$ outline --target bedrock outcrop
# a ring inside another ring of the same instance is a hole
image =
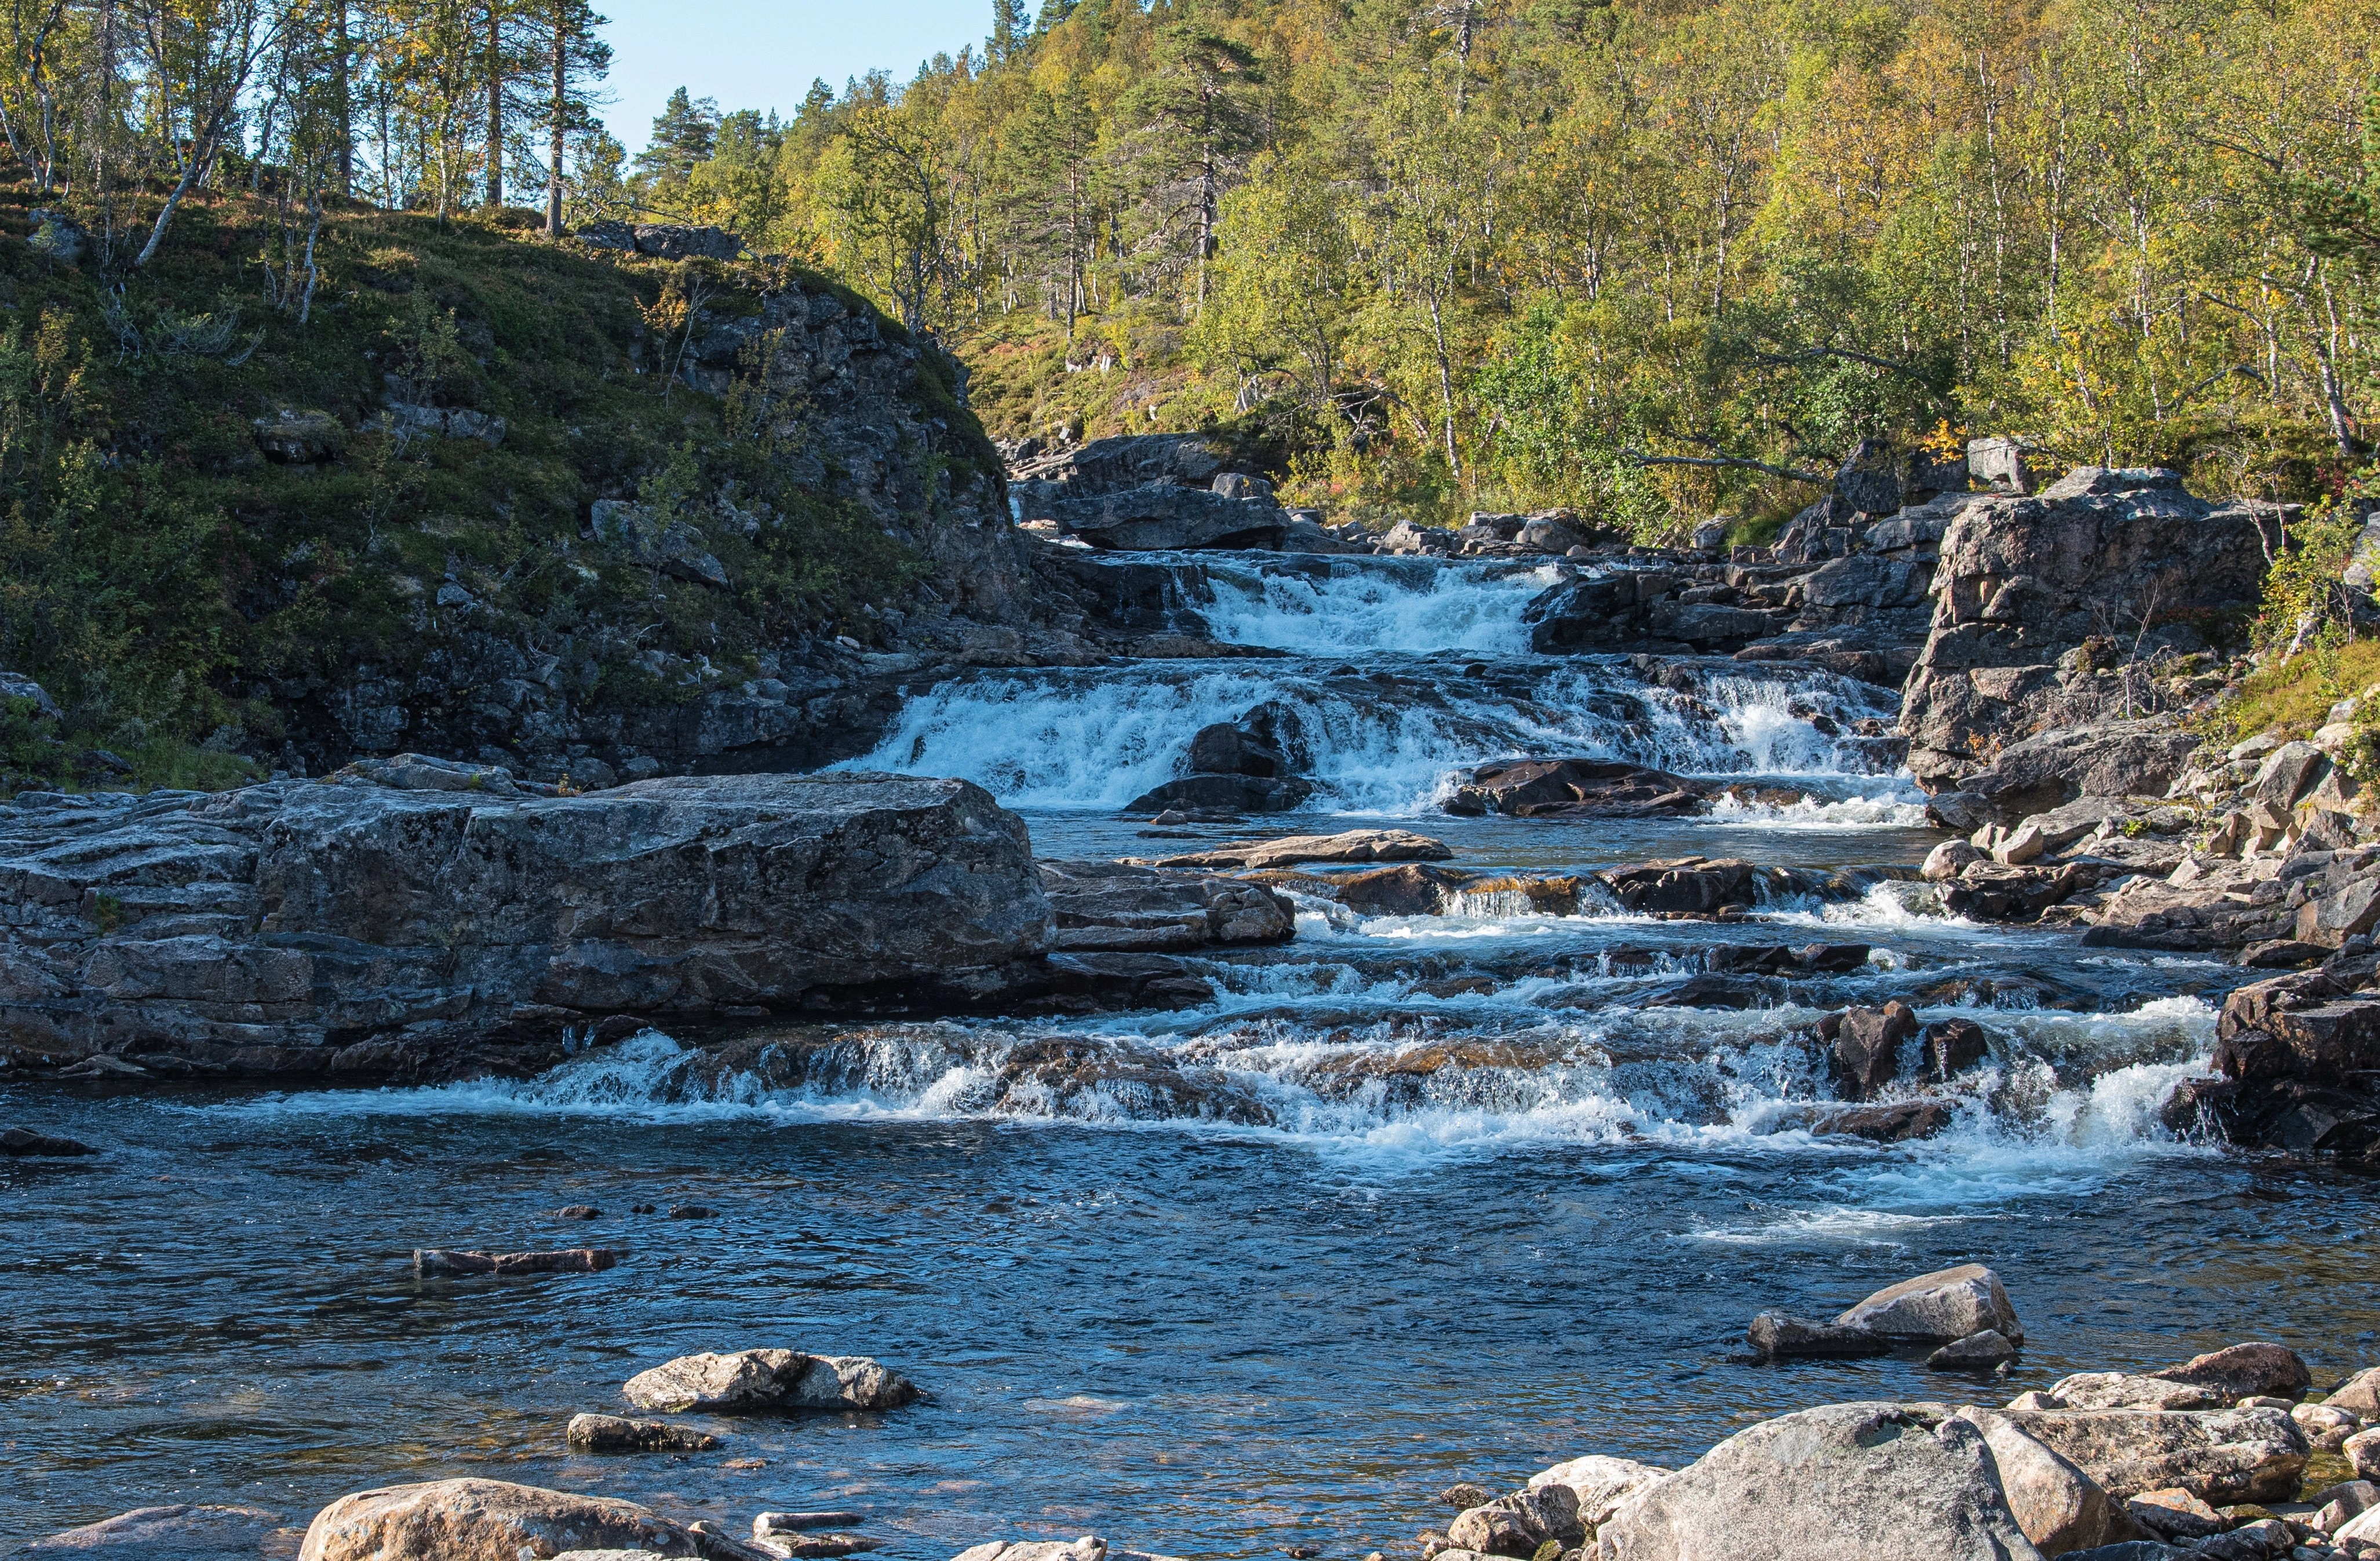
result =
[[[212,796],[170,793],[105,802],[29,793],[0,816],[0,1043],[27,1061],[98,1058],[108,1071],[400,1074],[462,1066],[476,1047],[518,1047],[522,1067],[558,1062],[566,1034],[628,1034],[645,1023],[958,1005],[1002,992],[1050,946],[1053,922],[1022,822],[969,782],[869,775],[669,777],[580,796],[537,796],[503,774],[420,762],[364,767],[331,782],[283,781]]]
[[[2128,675],[2164,649],[2181,656],[2207,648],[2206,628],[2258,598],[2267,548],[2258,514],[2247,504],[2211,505],[2186,491],[2178,474],[2161,468],[2077,468],[2035,496],[2010,495],[1966,503],[1948,524],[1931,587],[1935,603],[1930,631],[1904,691],[1902,726],[1912,741],[1910,767],[1929,789],[1941,789],[1988,766],[2005,747],[2058,728],[2139,714],[2155,706],[2146,674]]]

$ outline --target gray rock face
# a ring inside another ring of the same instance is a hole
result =
[[[782,1349],[763,1348],[727,1353],[706,1352],[677,1359],[636,1375],[624,1386],[625,1396],[637,1407],[658,1411],[738,1414],[790,1410],[823,1410],[893,1409],[913,1401],[919,1396],[914,1385],[869,1358],[816,1356]]]
[[[2008,1411],[2010,1419],[2023,1432],[2080,1468],[2112,1496],[2125,1497],[2177,1486],[2215,1506],[2288,1499],[2311,1450],[2303,1434],[2287,1414],[2273,1409],[2206,1411],[2051,1410]]]
[[[2255,519],[2243,508],[2213,508],[2186,492],[2170,471],[2082,468],[2034,497],[2001,497],[1965,507],[1945,534],[1933,584],[1936,606],[1929,637],[1905,691],[1901,724],[1912,739],[1912,768],[1931,789],[1957,780],[2026,736],[2125,712],[2122,680],[2059,667],[2063,654],[2094,637],[2145,651],[2188,632],[2168,627],[2175,613],[2253,601],[2264,573],[2264,547]]]
[[[502,796],[495,790],[395,790],[356,775],[346,783],[281,782],[209,797],[168,793],[109,806],[0,809],[0,1018],[23,1050],[61,1059],[105,1053],[157,1071],[386,1073],[419,1070],[468,1045],[507,1038],[555,1050],[563,1027],[613,1016],[707,1015],[733,1008],[798,1009],[907,986],[902,1003],[998,989],[1014,967],[1048,948],[1051,922],[1022,822],[970,783],[870,776],[670,778],[576,797]]]
[[[262,1543],[284,1521],[281,1513],[249,1506],[174,1504],[138,1509],[28,1543],[10,1552],[11,1555],[49,1557],[116,1556],[137,1561],[253,1561]]]
[[[634,504],[613,501],[599,501],[592,506],[591,526],[597,538],[613,547],[634,562],[673,576],[725,589],[731,583],[724,566],[710,551],[701,531],[682,520],[667,520]]]
[[[2043,1554],[2024,1535],[2004,1495],[1984,1432],[1940,1406],[1853,1403],[1821,1407],[1758,1423],[1726,1440],[1687,1469],[1642,1490],[1623,1503],[1597,1533],[1601,1561],[1803,1561],[1821,1555],[1838,1561],[2036,1561]]]
[[[1295,932],[1294,905],[1263,885],[1199,873],[1171,871],[1126,864],[1089,861],[1040,863],[1041,882],[1057,923],[1052,947],[1060,950],[1181,951],[1210,946],[1272,942],[1289,938]]]
[[[1988,766],[1967,776],[1961,783],[1973,809],[1986,820],[2012,827],[2031,815],[2056,811],[2084,798],[2162,797],[2200,744],[2198,738],[2162,717],[2143,720],[2076,725],[2049,731],[2010,744]]]
[[[1269,496],[1230,497],[1213,491],[1161,482],[1133,488],[1080,493],[1051,484],[1015,485],[1019,508],[1035,513],[1024,518],[1050,518],[1068,533],[1097,548],[1135,550],[1191,550],[1219,548],[1279,548],[1290,518]]]

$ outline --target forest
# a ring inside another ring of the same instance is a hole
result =
[[[1857,5],[1646,0],[995,0],[989,38],[893,75],[813,85],[790,119],[677,93],[633,159],[597,115],[609,54],[587,0],[8,0],[0,128],[37,193],[91,230],[108,274],[152,266],[191,190],[245,188],[275,206],[264,291],[310,304],[325,201],[448,215],[529,207],[550,237],[602,216],[715,224],[857,289],[970,364],[978,413],[1010,438],[1214,428],[1265,450],[1291,496],[1346,517],[1444,519],[1474,507],[1572,506],[1651,537],[1711,514],[1790,514],[1856,438],[2020,437],[2062,463],[2178,465],[2206,490],[2303,499],[2344,490],[2368,461],[2380,309],[2380,7],[2371,0],[1868,0]]]

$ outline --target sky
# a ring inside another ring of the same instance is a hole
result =
[[[822,78],[839,91],[848,79],[880,67],[904,82],[933,54],[980,43],[990,26],[991,0],[595,0],[596,9],[612,19],[602,32],[614,52],[602,112],[608,129],[633,152],[644,147],[651,123],[674,89],[683,84],[695,98],[713,97],[723,113],[747,108],[792,114],[814,79]]]

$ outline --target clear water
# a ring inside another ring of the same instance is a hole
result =
[[[2211,1047],[2214,1005],[2242,973],[2214,962],[2081,949],[2070,936],[1929,915],[1882,880],[1860,899],[1771,902],[1737,926],[1533,914],[1488,896],[1449,917],[1361,917],[1306,898],[1295,942],[1203,962],[1216,1000],[1185,1011],[917,1024],[790,1024],[636,1037],[533,1081],[313,1093],[0,1081],[0,1119],[101,1144],[93,1160],[0,1163],[1,1540],[171,1500],[251,1500],[306,1518],[344,1491],[462,1472],[606,1491],[740,1529],[761,1508],[856,1507],[895,1556],[930,1561],[988,1538],[1079,1535],[1190,1557],[1394,1553],[1449,1515],[1430,1495],[1458,1477],[1497,1485],[1589,1451],[1682,1463],[1751,1418],[1852,1396],[1998,1401],[2072,1370],[2159,1365],[2242,1337],[2289,1342],[2327,1379],[2380,1360],[2370,1185],[2231,1156],[2166,1132],[2156,1107]],[[1022,805],[1044,856],[1157,855],[1257,833],[1398,822],[1447,839],[1462,867],[1559,871],[1682,853],[1843,870],[1912,864],[1933,841],[1907,787],[1809,719],[1889,700],[1838,680],[1701,665],[1684,696],[1621,662],[1539,662],[1497,636],[1540,583],[1530,571],[1339,561],[1324,579],[1265,560],[1209,562],[1212,627],[1293,658],[980,676],[919,701],[871,765],[976,774]],[[708,1422],[730,1439],[715,1453],[603,1458],[566,1454],[561,1426],[578,1410],[618,1410],[625,1378],[679,1352],[765,1344],[880,1356],[928,1388],[927,1401],[886,1415]],[[1765,1306],[1824,1314],[1909,1273],[1978,1259],[2003,1274],[2028,1328],[2028,1351],[2007,1381],[1939,1377],[1912,1359],[1768,1367],[1743,1359],[1741,1330]],[[1825,1098],[1807,1030],[1823,1010],[1892,996],[1985,1024],[1994,1059],[1952,1094],[1957,1124],[1932,1143],[1880,1147],[1811,1137],[1796,1111]],[[1427,808],[1447,767],[1529,747],[1549,732],[1572,745],[1720,773],[1791,777],[1808,802],[1624,825],[1447,817]],[[1154,837],[1113,805],[1168,767],[1195,725],[1270,696],[1306,700],[1327,793],[1308,814]],[[1761,987],[1746,1010],[1659,1006],[1718,943],[1865,942],[1870,961],[1849,974]],[[413,1247],[537,1248],[593,1242],[626,1254],[600,1276],[415,1282]],[[707,1219],[630,1214],[638,1204],[708,1205]]]

